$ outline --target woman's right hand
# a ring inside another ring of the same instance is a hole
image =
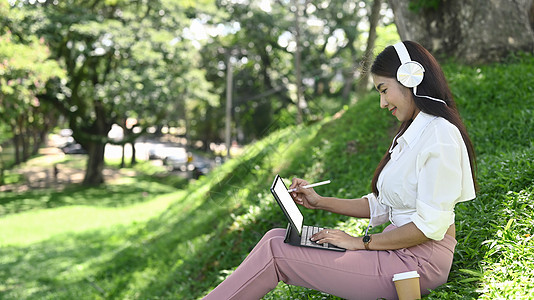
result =
[[[313,188],[301,188],[302,186],[309,185],[307,181],[297,178],[293,178],[292,183],[290,189],[294,188],[297,190],[290,193],[296,203],[302,205],[307,208],[312,209],[318,209],[320,201],[322,197],[313,190]]]

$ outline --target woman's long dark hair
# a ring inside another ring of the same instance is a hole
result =
[[[417,43],[409,41],[403,41],[406,47],[412,60],[420,63],[425,68],[424,79],[417,88],[417,94],[428,96],[444,100],[447,104],[421,97],[414,96],[413,90],[411,94],[417,108],[421,111],[434,116],[442,117],[447,120],[458,128],[461,134],[469,155],[472,177],[476,188],[476,161],[474,148],[459,114],[451,92],[443,72],[435,58],[423,47]],[[393,46],[388,46],[377,56],[371,68],[371,73],[380,76],[391,78],[396,78],[396,72],[401,63],[398,55]],[[372,181],[372,191],[377,197],[379,193],[377,186],[378,177],[385,166],[390,159],[390,154],[387,150],[376,169]],[[402,122],[397,133],[399,137],[410,125],[412,120]],[[394,143],[397,143],[396,138]]]

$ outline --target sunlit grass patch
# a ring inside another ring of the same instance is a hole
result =
[[[121,184],[107,185],[96,187],[85,187],[76,185],[61,191],[49,190],[38,190],[25,193],[1,193],[0,198],[0,246],[13,245],[27,245],[51,238],[58,234],[103,228],[120,224],[125,225],[135,222],[143,222],[159,214],[167,208],[171,202],[182,196],[183,192],[169,186],[149,181],[138,180],[131,178]]]

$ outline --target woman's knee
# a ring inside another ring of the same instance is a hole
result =
[[[272,229],[265,233],[265,234],[262,239],[263,240],[268,240],[277,237],[285,237],[285,235],[286,229],[276,228],[274,229]]]
[[[276,228],[278,229],[272,229],[265,233],[265,234],[260,241],[257,246],[262,248],[269,249],[269,252],[272,253],[274,249],[280,247],[274,245],[282,244],[285,238],[285,234],[286,230],[284,229]]]

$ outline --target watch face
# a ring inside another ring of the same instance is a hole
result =
[[[370,236],[368,235],[363,237],[363,242],[366,243],[370,241]]]

